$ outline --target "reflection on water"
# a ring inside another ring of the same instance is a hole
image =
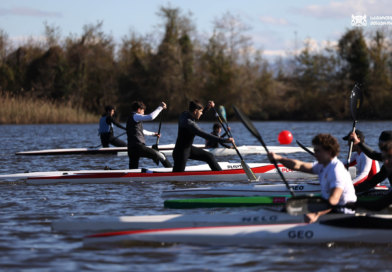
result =
[[[309,246],[268,246],[261,248],[180,245],[133,245],[127,244],[103,247],[83,247],[81,238],[87,233],[58,233],[51,231],[50,224],[51,220],[70,218],[88,218],[108,216],[143,215],[178,213],[200,214],[256,211],[259,208],[216,208],[212,209],[174,210],[164,209],[160,192],[174,187],[179,188],[234,185],[223,182],[215,183],[136,183],[75,185],[65,184],[32,186],[21,182],[0,181],[0,269],[31,270],[66,270],[155,271],[159,270],[172,271],[222,271],[301,270],[390,270],[389,262],[392,249],[387,246],[325,244]],[[40,171],[102,169],[107,165],[115,169],[125,169],[128,164],[128,158],[123,156],[103,155],[87,156],[15,156],[14,152],[31,150],[96,146],[99,142],[96,123],[87,125],[8,125],[0,126],[1,143],[0,153],[1,173],[17,173],[27,171]],[[341,137],[346,135],[351,128],[351,122],[260,122],[255,124],[268,145],[278,145],[277,136],[281,130],[290,130],[296,138],[308,147],[315,133],[329,132],[337,136],[342,146],[341,160],[347,157],[347,148]],[[359,122],[357,127],[365,133],[367,143],[376,148],[379,132],[392,128],[392,122]],[[244,128],[240,123],[230,123],[237,145],[258,145],[257,141]],[[162,125],[161,144],[175,143],[177,131],[176,123]],[[249,155],[244,158],[248,163],[257,162],[267,162],[266,157],[262,155]],[[312,161],[310,155],[303,153],[290,155],[301,160]],[[155,167],[154,162],[141,158],[140,167]],[[157,131],[158,123],[145,123],[145,130]],[[236,156],[216,158],[220,161],[239,162]],[[202,128],[210,131],[213,123],[199,123]],[[153,144],[155,139],[149,137],[146,144]],[[197,138],[195,143],[203,143],[203,139]],[[121,134],[122,130],[115,128],[116,134]],[[198,163],[189,161],[190,166]]]

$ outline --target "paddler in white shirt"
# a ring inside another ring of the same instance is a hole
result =
[[[268,157],[270,161],[278,161],[288,168],[293,170],[311,174],[317,174],[318,176],[321,187],[321,193],[323,198],[328,200],[331,205],[344,205],[350,202],[356,202],[357,198],[355,194],[355,190],[349,173],[344,166],[344,164],[336,157],[339,155],[340,149],[337,139],[330,134],[318,134],[313,138],[312,143],[317,161],[313,163],[299,161],[281,156],[272,152],[268,153]],[[316,222],[319,217],[330,212],[351,214],[355,212],[347,208],[336,208],[318,212],[306,214],[305,221],[311,223]]]

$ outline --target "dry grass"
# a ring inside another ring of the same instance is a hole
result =
[[[80,109],[75,109],[68,105],[56,103],[51,101],[38,99],[24,96],[13,96],[7,92],[0,92],[0,124],[32,124],[65,123],[97,123],[99,116],[89,113]]]

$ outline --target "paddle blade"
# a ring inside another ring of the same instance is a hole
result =
[[[246,115],[236,108],[237,107],[233,105],[233,108],[237,116],[249,131],[263,144],[263,146],[265,145],[263,140],[262,140],[261,136],[257,130],[254,126],[250,119]]]
[[[155,144],[153,146],[152,144],[152,149],[153,149],[159,152],[158,146],[159,145]]]
[[[320,197],[300,196],[298,197],[294,197],[290,198],[286,201],[285,208],[287,212],[291,215],[300,215],[304,214],[313,213],[330,209],[331,207],[330,203],[326,200]]]
[[[358,120],[362,106],[363,102],[363,95],[361,91],[357,85],[355,85],[354,88],[351,93],[350,100],[350,108],[352,116],[352,117],[354,120]]]
[[[227,123],[226,111],[224,106],[220,105],[222,106],[219,106],[219,111],[220,115],[225,123]]]
[[[254,173],[248,165],[242,160],[241,159],[241,163],[242,167],[244,170],[247,176],[249,181],[257,181],[257,179]]]

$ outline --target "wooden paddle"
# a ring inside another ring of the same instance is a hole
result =
[[[350,100],[350,109],[353,120],[354,118],[352,132],[355,133],[356,125],[357,121],[359,117],[363,102],[363,95],[357,84],[357,85],[354,86],[354,88],[351,93]],[[347,161],[347,169],[349,169],[349,167],[352,151],[353,143],[351,140],[350,144],[348,156]]]
[[[237,116],[245,126],[260,142],[266,151],[268,153],[269,153],[268,149],[261,136],[249,118],[245,114],[240,111],[233,105],[233,108]],[[291,188],[283,175],[283,174],[278,166],[276,161],[273,162],[273,163],[279,174],[282,179],[286,185],[290,192],[294,198],[295,194],[292,188]]]
[[[255,175],[249,166],[246,164],[236,146],[233,142],[232,144],[241,160],[241,165],[245,172],[247,176],[250,181],[256,181],[257,179]],[[213,107],[216,117],[218,117],[219,121],[221,125],[224,129],[228,136],[231,138],[231,135],[223,124],[221,119],[215,108]]]

